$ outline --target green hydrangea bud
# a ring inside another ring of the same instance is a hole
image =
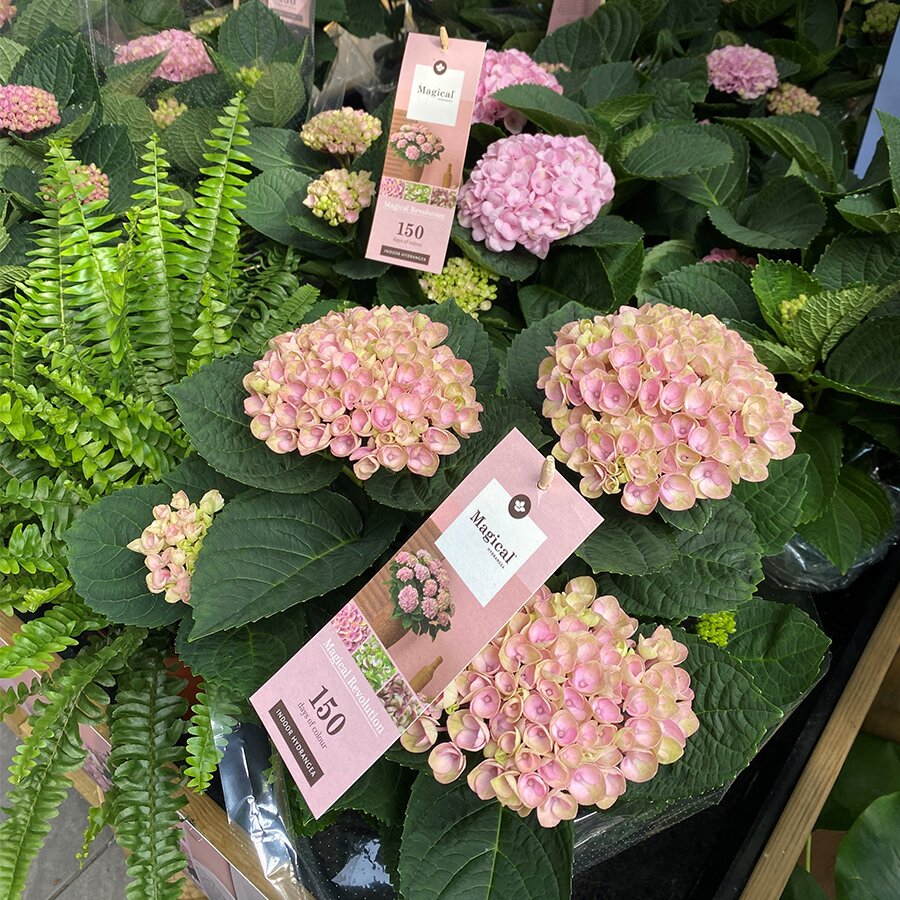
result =
[[[167,128],[173,124],[176,119],[186,111],[188,107],[173,97],[157,100],[157,108],[151,112],[151,114],[158,128],[163,129]]]
[[[736,632],[736,620],[735,613],[731,611],[722,611],[718,612],[705,614],[699,617],[696,628],[697,635],[703,640],[718,647],[723,648],[727,646],[729,636]]]
[[[780,312],[783,325],[788,326],[792,325],[797,316],[807,303],[808,299],[807,294],[800,294],[797,298],[789,300],[782,301],[780,305]]]
[[[248,88],[253,88],[257,83],[263,74],[263,70],[257,66],[241,66],[236,73],[236,77]]]
[[[879,35],[888,35],[893,32],[900,17],[900,4],[889,2],[877,2],[867,10],[862,28],[863,33]]]
[[[420,281],[421,288],[429,299],[438,303],[442,303],[452,299],[464,311],[476,318],[478,311],[485,311],[491,308],[492,302],[497,297],[497,287],[492,283],[499,278],[481,266],[464,257],[453,257],[448,260],[440,274],[427,273],[422,275]]]

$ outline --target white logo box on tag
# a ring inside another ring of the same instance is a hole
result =
[[[455,126],[462,94],[465,71],[457,69],[447,69],[441,74],[436,73],[433,66],[416,64],[407,113],[408,118],[428,123]]]

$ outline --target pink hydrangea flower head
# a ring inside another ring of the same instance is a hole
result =
[[[534,810],[541,825],[548,828],[575,817],[579,805],[609,809],[625,791],[628,782],[650,781],[661,765],[676,763],[700,723],[691,708],[694,696],[688,672],[680,667],[689,651],[661,626],[650,637],[634,638],[639,623],[624,612],[613,596],[598,596],[593,578],[578,578],[556,595],[543,587],[400,739],[409,752],[430,752],[428,761],[436,780],[450,784],[467,770],[466,753],[481,752],[483,758],[467,775],[468,786],[483,800],[495,800],[524,816]]]
[[[763,481],[770,460],[788,458],[795,450],[793,418],[802,405],[777,389],[774,377],[757,360],[749,343],[713,316],[703,316],[663,304],[647,304],[639,309],[623,305],[618,313],[572,322],[560,328],[555,345],[540,366],[538,386],[547,395],[542,408],[560,439],[552,454],[581,475],[580,490],[587,498],[622,492],[622,505],[631,512],[648,515],[660,503],[672,510],[688,509],[699,499],[725,499],[739,480]]]
[[[12,84],[0,86],[0,128],[19,134],[29,134],[59,124],[60,118],[57,100],[53,94],[37,87]]]
[[[17,10],[17,6],[13,5],[12,0],[0,0],[0,27],[1,27],[11,21],[15,17]]]
[[[349,652],[353,652],[361,646],[370,635],[370,628],[364,616],[355,603],[349,603],[331,620],[331,624]]]
[[[367,171],[352,172],[345,169],[333,169],[325,172],[323,176],[309,183],[307,195],[303,202],[311,210],[314,215],[325,220],[328,224],[336,227],[345,223],[351,224],[356,222],[362,209],[367,208],[371,203],[374,195],[375,185]]]
[[[708,80],[711,86],[724,93],[732,93],[746,100],[756,99],[778,85],[778,74],[774,57],[763,51],[748,45],[730,45],[711,51],[707,57]]]
[[[418,122],[404,122],[398,129],[389,136],[388,144],[391,150],[406,163],[412,165],[428,165],[438,160],[445,150],[442,138],[423,124]]]
[[[488,49],[485,53],[481,75],[477,88],[472,122],[488,124],[502,122],[510,133],[517,134],[521,132],[527,120],[523,114],[494,99],[493,95],[501,89],[515,85],[533,84],[549,88],[558,94],[563,94],[563,89],[553,74],[533,61],[527,53],[516,49],[497,51]]]
[[[472,229],[473,238],[496,252],[511,250],[519,245],[543,259],[554,241],[579,232],[596,219],[602,207],[613,199],[615,179],[609,166],[585,137],[519,134],[497,141],[490,145],[459,192],[458,218],[461,224]]]
[[[419,603],[419,596],[416,588],[411,585],[406,585],[399,591],[397,604],[404,613],[410,613],[418,607]]]
[[[304,124],[300,132],[301,141],[312,149],[327,152],[344,160],[349,160],[363,153],[381,135],[382,129],[380,121],[369,113],[349,107],[333,110],[326,110],[314,116]]]
[[[190,32],[177,29],[167,29],[152,35],[141,36],[118,47],[115,56],[116,65],[149,58],[165,52],[166,55],[154,74],[158,77],[174,82],[184,82],[203,75],[215,73],[215,69],[208,55],[203,41]]]
[[[783,82],[768,94],[767,101],[767,107],[770,112],[777,115],[790,115],[802,113],[808,113],[816,116],[820,115],[820,102],[818,98],[812,95],[799,85]]]
[[[242,381],[249,395],[243,406],[251,420],[251,432],[277,453],[299,452],[302,456],[328,449],[334,457],[351,459],[356,476],[365,481],[382,467],[395,472],[405,468],[416,475],[433,476],[441,458],[459,450],[459,439],[481,430],[479,415],[482,409],[472,385],[474,374],[470,363],[455,357],[451,348],[443,344],[450,329],[423,314],[400,307],[377,306],[370,310],[359,307],[333,313],[270,340],[268,351]]]
[[[402,551],[395,556],[389,566],[390,579],[387,584],[389,592],[395,603],[394,616],[402,618],[404,626],[419,634],[428,633],[433,639],[439,632],[448,629],[453,607],[449,592],[440,588],[439,583],[447,577],[441,560],[422,547],[413,557],[406,551]]]
[[[216,489],[205,493],[198,504],[191,503],[183,490],[174,494],[169,504],[160,504],[153,508],[153,522],[145,528],[140,537],[127,544],[128,549],[143,555],[148,572],[146,583],[150,593],[165,595],[165,600],[170,603],[180,602],[189,603],[191,598],[190,581],[203,541],[216,513],[224,507],[224,499]]]
[[[755,267],[758,262],[757,257],[747,256],[743,256],[737,249],[731,248],[727,249],[719,248],[712,248],[709,253],[702,258],[701,262],[708,263],[727,261],[739,262],[749,267]]]

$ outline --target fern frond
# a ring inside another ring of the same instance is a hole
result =
[[[86,631],[99,629],[107,624],[104,618],[96,614],[78,599],[73,597],[66,601],[57,603],[46,611],[43,616],[24,622],[10,644],[0,647],[0,679],[13,678],[28,670],[39,672],[47,670],[53,662],[54,655],[78,643],[78,636]]]
[[[187,767],[184,772],[188,777],[188,787],[199,793],[206,792],[224,754],[228,736],[238,724],[239,708],[227,690],[211,683],[206,683],[203,692],[199,692],[192,708],[192,715],[188,730],[190,736],[187,741]]]
[[[184,750],[177,744],[183,729],[182,717],[187,704],[178,694],[183,683],[166,672],[160,656],[143,652],[131,660],[131,668],[119,679],[116,703],[112,710],[110,767],[116,794],[112,818],[120,846],[129,851],[127,869],[131,880],[126,889],[128,900],[177,900],[181,891],[179,876],[186,863],[181,849],[178,811],[185,800],[178,794],[177,772],[173,765],[183,759]]]
[[[241,339],[241,348],[252,353],[262,353],[266,348],[270,339],[275,336],[297,328],[306,314],[318,300],[320,292],[316,287],[309,285],[300,285],[278,306],[265,310],[259,319],[249,324]]]
[[[251,160],[240,148],[249,144],[249,133],[244,125],[249,121],[242,96],[238,95],[226,105],[223,115],[219,117],[220,127],[212,129],[212,138],[206,139],[210,150],[203,155],[210,165],[201,169],[203,177],[195,194],[195,205],[186,213],[185,222],[186,243],[182,263],[182,275],[185,283],[183,299],[185,314],[199,314],[202,295],[214,288],[219,299],[227,304],[238,259],[240,224],[235,212],[243,207],[243,194],[250,171],[246,166]],[[204,275],[211,279],[211,288],[205,283]]]
[[[5,717],[20,707],[26,700],[40,692],[42,685],[42,678],[35,677],[29,682],[23,682],[0,690],[0,717]]]
[[[71,584],[64,579],[60,580],[54,575],[41,572],[32,575],[19,573],[14,577],[0,580],[0,611],[7,615],[11,615],[17,612],[31,613],[70,590]],[[56,549],[58,553],[58,568],[64,570],[65,562],[62,556],[63,549],[61,543]]]
[[[24,518],[33,517],[38,520],[43,530],[56,538],[61,538],[62,534],[72,522],[79,511],[94,499],[90,491],[71,479],[64,473],[58,473],[55,480],[43,475],[36,480],[20,480],[14,477],[6,479],[0,471],[0,510],[17,510]]]
[[[228,311],[228,307],[221,299],[212,274],[208,272],[203,274],[199,302],[198,327],[193,333],[195,344],[191,352],[191,359],[188,365],[188,373],[192,374],[204,365],[214,359],[227,355],[237,348],[237,344],[231,340],[232,328],[232,318]]]
[[[111,642],[86,646],[76,657],[64,660],[51,678],[44,680],[45,701],[38,701],[30,732],[13,765],[15,777],[6,797],[7,818],[0,825],[0,900],[18,900],[24,890],[30,864],[39,852],[50,829],[50,824],[72,785],[66,774],[82,764],[86,755],[79,733],[80,725],[95,725],[104,719],[108,695],[101,685],[111,684],[111,673],[117,671],[142,643],[147,634],[144,629],[129,629]]]
[[[177,382],[185,372],[187,359],[190,354],[193,316],[185,315],[181,305],[182,286],[179,280],[179,256],[182,252],[186,235],[178,223],[181,205],[177,188],[169,179],[169,165],[155,135],[148,143],[142,159],[141,176],[134,183],[140,188],[132,197],[139,207],[133,214],[130,264],[126,271],[126,287],[135,348],[143,364],[153,371],[143,373],[148,382],[158,384],[160,396],[164,386]]]
[[[84,832],[82,848],[76,855],[82,869],[89,855],[90,849],[94,841],[104,828],[109,824],[114,800],[114,792],[110,790],[104,793],[102,802],[98,805],[90,807],[88,813],[88,823]]]
[[[5,543],[0,542],[0,575],[16,575],[23,571],[32,574],[42,572],[63,575],[65,570],[60,570],[59,564],[54,558],[55,554],[51,538],[34,523],[24,525],[20,523],[12,531]]]

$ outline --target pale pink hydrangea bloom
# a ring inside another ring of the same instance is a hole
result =
[[[0,27],[1,27],[11,21],[15,16],[18,8],[9,0],[0,0]]]
[[[767,95],[767,107],[770,112],[777,115],[790,115],[802,113],[808,113],[816,116],[820,114],[820,100],[800,86],[785,81]]]
[[[318,179],[311,182],[307,189],[308,193],[303,202],[315,216],[322,218],[330,225],[335,227],[345,223],[350,224],[357,222],[361,211],[371,204],[374,195],[375,185],[367,171],[352,172],[345,169],[334,169],[326,172]]]
[[[128,544],[128,549],[144,555],[147,570],[146,583],[150,593],[165,594],[165,600],[170,603],[180,602],[189,603],[191,598],[191,578],[203,541],[216,513],[224,507],[224,499],[216,489],[205,493],[198,504],[192,504],[183,490],[174,494],[170,503],[157,505],[153,510],[154,520],[139,537]]]
[[[332,626],[348,651],[352,653],[361,646],[370,635],[370,628],[364,616],[356,604],[351,602],[346,605],[331,621]]]
[[[548,828],[575,817],[579,805],[609,809],[625,791],[628,783],[652,780],[660,766],[677,762],[700,723],[691,708],[694,695],[688,672],[679,667],[689,653],[662,625],[649,637],[633,638],[639,624],[622,610],[614,596],[598,596],[594,579],[586,577],[571,580],[558,595],[543,587],[400,739],[410,752],[430,752],[429,763],[436,780],[450,784],[466,770],[466,753],[480,753],[485,758],[468,772],[468,786],[483,800],[494,799],[523,816],[536,809],[540,824]]]
[[[747,256],[743,256],[737,249],[733,248],[726,249],[722,248],[712,248],[701,260],[701,262],[710,263],[728,261],[738,262],[750,267],[755,267],[758,262],[757,257]]]
[[[560,439],[552,454],[581,475],[580,492],[591,498],[622,492],[622,505],[633,513],[648,514],[660,503],[671,511],[688,509],[699,499],[725,499],[739,480],[765,481],[769,460],[789,457],[795,450],[793,418],[802,405],[778,390],[774,376],[757,360],[749,343],[713,316],[703,316],[662,304],[647,304],[639,309],[623,306],[618,313],[565,324],[540,367],[538,385],[547,394],[542,408]]]
[[[456,452],[460,446],[457,435],[465,437],[481,429],[471,365],[442,343],[448,336],[448,327],[416,312],[399,307],[378,306],[370,310],[358,307],[329,315],[269,340],[269,350],[242,382],[250,395],[244,402],[245,412],[252,417],[251,432],[277,453],[299,452],[303,456],[327,449],[336,457],[352,459],[356,476],[367,480],[382,466],[396,472],[406,468],[415,475],[432,476],[441,457]]]
[[[115,56],[116,65],[149,58],[166,51],[166,55],[154,74],[158,77],[174,82],[184,82],[202,75],[215,73],[215,69],[207,53],[205,45],[202,40],[189,32],[177,29],[167,29],[152,35],[141,36],[118,47]]]
[[[389,177],[383,177],[380,182],[380,192],[382,196],[396,198],[402,198],[404,193],[405,183],[403,180]]]
[[[394,617],[403,619],[403,626],[419,634],[428,633],[434,638],[439,632],[446,629],[455,610],[449,588],[449,575],[439,559],[423,547],[417,551],[414,556],[403,550],[391,562],[389,569],[391,579],[388,583],[389,592],[396,602]]]
[[[53,94],[37,87],[13,84],[0,86],[0,128],[20,134],[26,134],[37,131],[59,124],[60,118],[57,100]]]
[[[415,165],[428,165],[439,159],[445,150],[441,137],[419,122],[406,122],[400,126],[398,130],[389,136],[389,145],[393,152],[408,164]]]
[[[711,86],[724,93],[733,93],[746,100],[756,99],[778,85],[778,74],[774,57],[763,51],[748,45],[729,45],[710,52],[707,57],[708,80]]]
[[[381,135],[382,129],[379,119],[362,110],[358,110],[351,107],[344,107],[340,109],[322,111],[304,124],[300,132],[301,141],[312,149],[327,152],[347,161],[363,153]]]
[[[613,199],[615,179],[609,166],[585,137],[520,134],[494,142],[474,168],[469,179],[458,192],[458,219],[463,226],[472,228],[473,239],[484,242],[495,252],[513,250],[517,244],[544,259],[552,242],[580,231],[596,219],[602,207]]]
[[[485,53],[481,75],[477,88],[472,122],[488,124],[502,122],[510,133],[519,134],[528,120],[524,115],[493,98],[493,94],[504,88],[515,85],[532,84],[549,88],[558,94],[563,94],[563,89],[554,75],[533,61],[527,53],[516,49],[497,51],[488,49]]]

